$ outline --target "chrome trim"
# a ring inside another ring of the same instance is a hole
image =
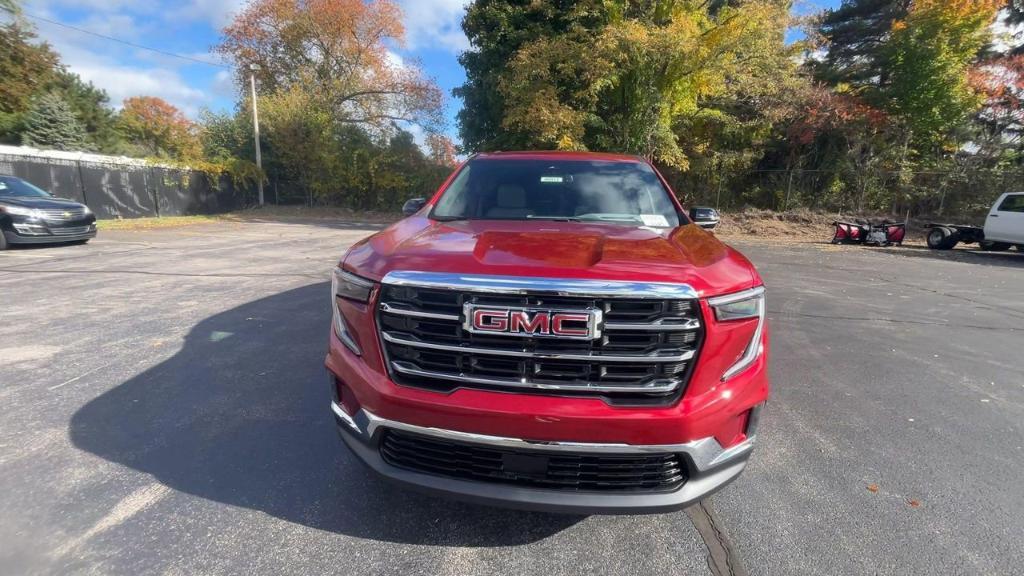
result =
[[[432,319],[456,321],[460,320],[460,315],[454,315],[425,312],[409,309],[392,303],[382,302],[380,305],[380,311],[386,313],[404,316]]]
[[[666,331],[689,331],[699,329],[701,325],[698,319],[690,319],[681,324],[665,323],[663,319],[655,323],[645,324],[623,323],[603,323],[603,330]],[[397,315],[412,317],[452,321],[463,321],[462,315],[425,312],[409,309],[397,304],[383,302],[379,305],[381,312]]]
[[[758,297],[757,326],[741,358],[722,375],[721,381],[725,382],[741,373],[752,365],[763,352],[762,337],[766,320],[766,307],[765,288],[762,286],[741,292],[709,299],[708,303],[712,307],[733,303]],[[749,320],[749,318],[730,320],[735,321]]]
[[[596,280],[564,279],[532,277],[499,276],[411,271],[391,271],[381,280],[382,285],[406,286],[471,292],[525,295],[543,293],[564,296],[575,296],[601,298],[669,299],[697,299],[700,295],[689,285],[683,284]]]
[[[610,331],[621,330],[650,331],[690,331],[699,329],[701,325],[699,320],[695,319],[689,319],[686,323],[679,324],[665,323],[663,319],[655,323],[646,324],[624,323],[606,323],[603,328]]]
[[[361,430],[353,418],[336,402],[332,400],[331,404],[331,408],[336,417],[349,427],[351,429],[357,433],[362,434]]]
[[[526,351],[468,347],[430,343],[413,340],[408,340],[394,336],[387,332],[381,331],[382,340],[395,344],[428,349],[474,354],[561,360],[576,360],[600,362],[623,362],[664,363],[688,361],[694,357],[695,351],[687,351],[682,354],[671,356],[638,355],[624,356],[530,352]]]
[[[667,393],[678,389],[682,382],[669,380],[667,384],[657,385],[631,386],[621,386],[583,383],[579,384],[554,384],[535,382],[526,379],[508,378],[484,378],[451,373],[430,371],[421,369],[411,363],[400,361],[390,361],[392,369],[407,375],[448,380],[456,382],[529,389],[572,391],[595,392]]]
[[[394,429],[459,442],[525,450],[555,451],[614,454],[679,453],[688,455],[699,472],[704,472],[751,451],[757,438],[751,436],[743,442],[727,449],[722,447],[713,436],[682,444],[660,445],[636,445],[616,443],[593,443],[558,441],[534,441],[517,438],[486,435],[438,428],[413,425],[380,417],[363,408],[355,415],[352,429],[366,442],[371,441],[380,429]],[[347,415],[336,402],[332,402],[332,411],[344,421]],[[359,426],[359,422],[365,422],[365,431]]]

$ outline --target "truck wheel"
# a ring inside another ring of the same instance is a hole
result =
[[[1012,245],[1008,243],[989,241],[983,241],[979,243],[981,250],[985,251],[1000,252],[1006,251],[1010,249]]]
[[[927,237],[927,243],[930,248],[936,250],[949,250],[955,247],[959,240],[959,234],[950,228],[942,227],[937,227],[931,229]]]

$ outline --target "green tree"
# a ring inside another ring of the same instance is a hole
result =
[[[459,131],[464,152],[522,148],[528,145],[530,136],[516,132],[503,124],[507,111],[506,99],[499,86],[503,74],[516,52],[538,39],[556,37],[572,29],[593,30],[608,18],[604,3],[596,0],[550,0],[527,2],[519,0],[476,0],[468,5],[462,26],[472,48],[460,55],[459,60],[465,70],[466,82],[453,93],[463,101],[463,107],[458,114]]]
[[[47,93],[37,98],[25,119],[25,130],[22,136],[25,145],[62,150],[82,150],[86,145],[86,136],[84,128],[75,116],[70,106],[57,93]]]
[[[738,83],[769,70],[778,70],[787,53],[782,39],[789,19],[789,2],[768,0],[751,0],[740,7],[722,6],[713,11],[707,3],[666,0],[649,4],[618,0],[603,3],[608,10],[605,22],[593,30],[576,29],[561,35],[537,39],[517,51],[498,82],[507,107],[502,126],[510,131],[528,135],[530,147],[613,150],[643,155],[670,166],[685,167],[688,162],[678,124],[704,110],[707,101],[734,92]]]
[[[0,141],[17,142],[24,127],[25,116],[35,95],[39,94],[51,81],[55,74],[58,58],[46,43],[36,43],[36,37],[32,29],[19,18],[15,17],[12,21],[0,26]]]
[[[76,117],[84,126],[90,148],[100,153],[118,153],[123,151],[122,136],[118,133],[116,115],[109,105],[109,97],[105,91],[96,87],[90,82],[85,82],[76,74],[62,68],[56,73],[52,88],[68,103]]]
[[[892,82],[884,91],[890,113],[902,120],[911,134],[924,144],[938,142],[980,108],[983,98],[970,83],[968,73],[981,50],[987,45],[991,37],[990,28],[1005,0],[916,0],[906,19],[894,22],[892,38],[885,45],[886,64]]]

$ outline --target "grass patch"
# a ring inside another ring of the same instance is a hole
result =
[[[365,222],[387,224],[401,219],[401,214],[382,212],[362,212],[332,207],[319,207],[309,208],[301,206],[267,206],[262,208],[253,208],[221,214],[104,220],[97,221],[98,229],[108,231],[115,230],[126,231],[181,227],[191,225],[222,222],[287,221],[297,221],[313,219],[332,219],[342,221]]]
[[[97,228],[102,231],[119,230],[143,230],[161,228],[170,228],[198,224],[215,222],[224,220],[224,215],[194,215],[192,216],[180,216],[145,218],[102,220],[97,220]]]

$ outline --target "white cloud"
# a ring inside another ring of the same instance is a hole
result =
[[[400,0],[399,3],[403,11],[407,45],[410,51],[428,47],[440,47],[457,53],[468,49],[470,44],[461,28],[461,21],[465,11],[465,6],[468,0]]]
[[[106,90],[110,96],[112,104],[119,108],[125,98],[142,95],[157,96],[175,105],[188,116],[195,117],[202,106],[208,103],[209,99],[205,92],[191,87],[177,72],[164,69],[150,69],[119,66],[87,65],[70,66],[73,71],[77,73],[84,79]]]
[[[45,22],[37,22],[40,38],[47,40],[60,55],[62,63],[85,80],[106,91],[110,97],[111,105],[119,109],[125,97],[148,95],[160,97],[181,109],[187,116],[194,117],[202,106],[209,105],[212,99],[206,92],[190,86],[177,69],[184,61],[167,62],[162,60],[151,61],[138,58],[134,49],[113,44],[103,39],[68,30]],[[119,19],[126,16],[114,16]]]
[[[230,22],[234,15],[241,11],[248,0],[189,0],[175,10],[169,11],[169,18],[185,18],[205,21],[218,31]]]

